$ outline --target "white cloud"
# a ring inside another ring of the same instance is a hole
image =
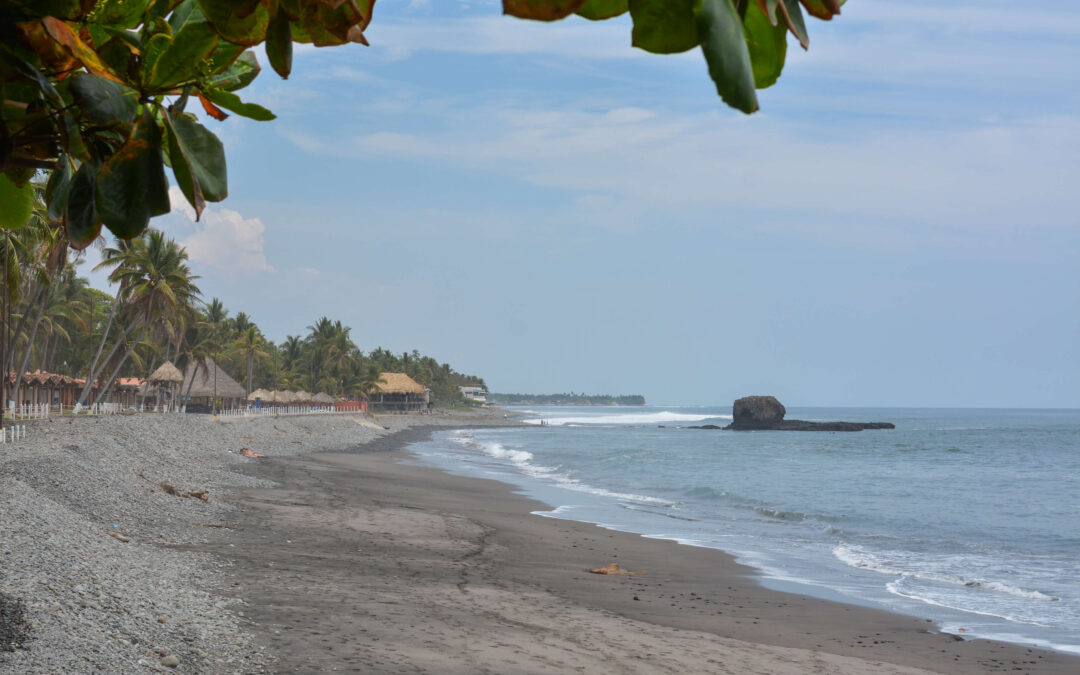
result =
[[[194,209],[189,205],[178,187],[172,186],[170,190],[170,198],[173,204],[173,213],[181,215],[189,221],[194,231],[179,242],[187,249],[190,259],[199,265],[230,274],[275,271],[264,255],[264,238],[265,226],[259,218],[245,218],[239,213],[231,209],[209,205],[204,209],[201,220],[196,223]]]

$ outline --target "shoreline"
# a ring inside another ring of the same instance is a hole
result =
[[[965,640],[932,631],[924,619],[765,588],[752,570],[722,551],[605,529],[585,522],[532,515],[551,507],[515,493],[513,486],[493,480],[459,476],[415,463],[407,445],[428,438],[438,429],[427,427],[398,432],[347,452],[311,454],[258,465],[255,472],[282,487],[242,491],[243,521],[251,533],[241,543],[230,537],[206,549],[220,556],[234,554],[244,572],[230,581],[237,596],[244,599],[256,634],[275,648],[283,672],[341,667],[390,672],[419,668],[439,672],[563,672],[551,659],[582,659],[580,632],[593,633],[600,659],[582,661],[590,672],[702,672],[735,658],[739,672],[919,672],[980,673],[1002,671],[1076,673],[1080,660],[1067,654],[984,640]],[[646,575],[600,576],[585,571],[613,562]],[[671,647],[688,639],[695,646],[676,656]],[[295,584],[312,573],[317,579],[314,588]]]
[[[82,672],[304,672],[337,670],[367,672],[588,672],[889,673],[1078,672],[1080,659],[1065,654],[984,640],[963,641],[926,631],[932,625],[910,617],[768,589],[726,553],[529,513],[546,507],[493,480],[458,476],[414,463],[405,447],[439,430],[518,423],[496,413],[432,415],[322,416],[212,420],[198,416],[131,416],[35,422],[25,443],[0,449],[0,603],[18,601],[25,609],[31,631],[25,648],[0,653],[0,670],[21,673]],[[646,575],[600,576],[585,571],[613,562]],[[165,481],[181,490],[208,489],[208,501],[169,494],[160,487]],[[242,446],[259,451],[265,458],[240,457]]]

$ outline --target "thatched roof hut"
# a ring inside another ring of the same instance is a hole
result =
[[[324,404],[331,404],[335,402],[335,399],[331,396],[324,392],[318,392],[313,398],[314,402]]]
[[[167,361],[152,373],[149,379],[149,383],[156,383],[167,382],[171,383],[184,381],[184,374],[172,363]]]
[[[247,396],[247,400],[253,401],[257,399],[261,399],[263,401],[269,401],[272,397],[273,392],[271,392],[261,388],[260,388],[253,391]]]
[[[384,372],[380,374],[383,382],[376,383],[374,389],[375,393],[390,394],[409,394],[422,395],[426,393],[426,389],[420,384],[404,373],[396,373]]]
[[[280,404],[286,404],[295,402],[295,396],[292,391],[284,390],[272,392],[271,401]]]
[[[184,379],[180,391],[181,395],[193,398],[204,398],[216,396],[220,398],[236,398],[243,399],[246,395],[245,389],[216,364],[212,359],[207,359],[205,367],[195,363],[189,363],[184,374]]]

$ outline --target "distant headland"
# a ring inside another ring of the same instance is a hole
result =
[[[496,405],[539,405],[590,406],[594,405],[613,406],[643,406],[646,402],[644,396],[636,394],[632,395],[619,395],[597,394],[593,395],[574,393],[558,394],[522,394],[490,393],[487,400]]]

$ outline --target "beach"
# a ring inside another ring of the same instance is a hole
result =
[[[0,653],[0,670],[14,672],[147,672],[328,672],[553,673],[572,672],[891,673],[1078,672],[1080,659],[1022,646],[942,635],[924,620],[765,589],[725,553],[530,514],[547,508],[494,481],[457,476],[415,464],[405,447],[439,429],[507,423],[501,416],[446,415],[314,416],[213,421],[203,416],[144,416],[48,421],[33,424],[24,443],[0,449],[0,596],[25,608],[27,647]],[[636,575],[597,575],[587,571],[615,562]],[[207,500],[168,492],[162,482],[178,493],[207,491]],[[265,456],[244,458],[242,447]]]

